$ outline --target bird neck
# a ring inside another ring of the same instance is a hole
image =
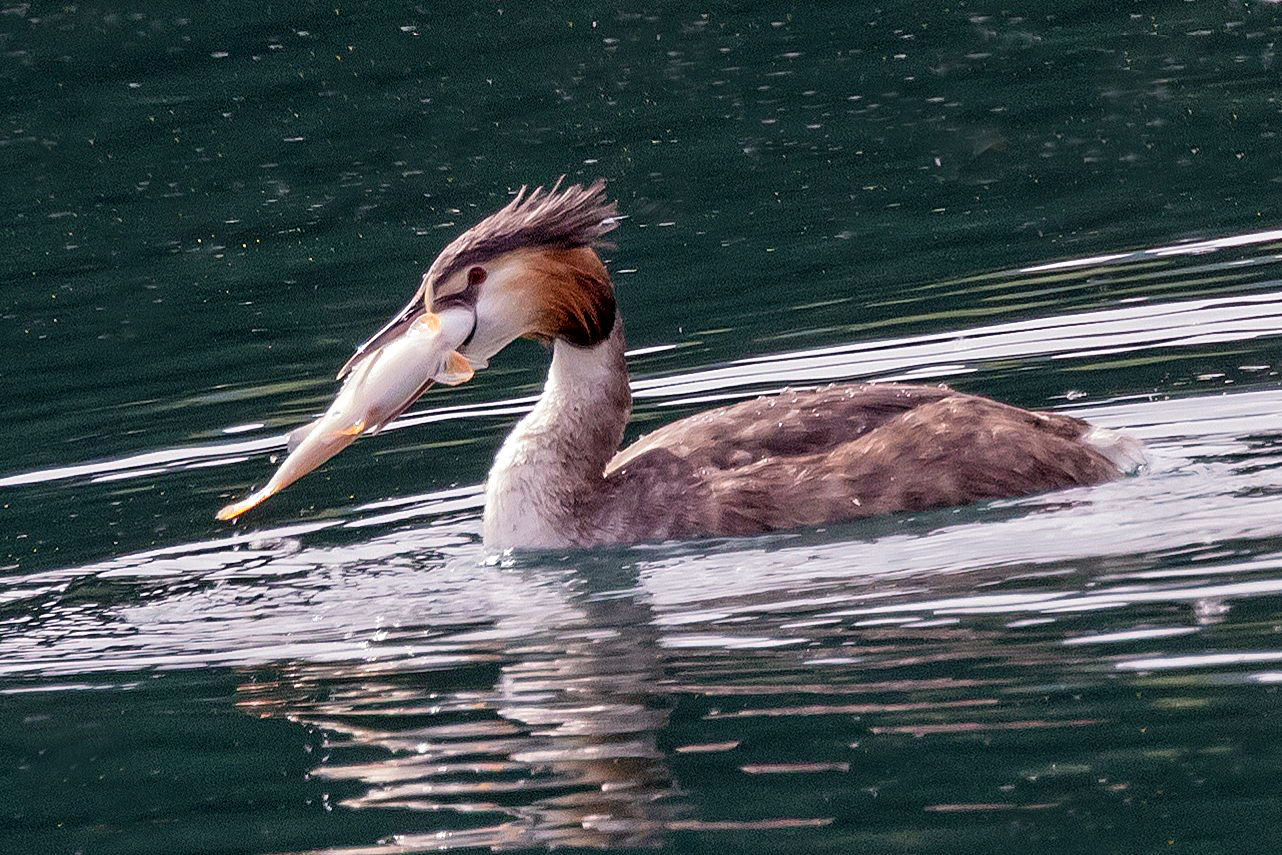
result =
[[[542,394],[532,411],[521,420],[501,447],[487,480],[483,535],[487,548],[532,547],[552,548],[576,545],[590,537],[590,506],[604,489],[604,469],[621,444],[631,408],[622,320],[616,316],[611,332],[603,341],[586,348],[558,339],[554,341],[552,362]]]

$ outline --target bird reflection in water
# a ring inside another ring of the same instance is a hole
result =
[[[273,678],[242,685],[238,702],[240,710],[263,717],[284,717],[323,732],[326,752],[313,777],[361,785],[363,792],[340,800],[339,808],[425,811],[457,814],[457,820],[443,819],[444,832],[402,835],[373,846],[324,850],[343,854],[432,851],[474,847],[571,846],[596,848],[653,847],[683,810],[657,737],[670,715],[652,688],[662,677],[650,608],[636,597],[572,589],[582,578],[571,578],[563,602],[521,622],[541,621],[537,641],[505,620],[451,637],[471,653],[488,649],[469,670],[457,667],[457,656],[439,670],[421,657],[387,663],[293,664],[280,668]]]

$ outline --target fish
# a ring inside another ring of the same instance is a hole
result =
[[[405,333],[354,364],[328,410],[316,420],[290,432],[287,439],[287,456],[263,488],[218,510],[218,520],[234,520],[329,460],[361,436],[375,434],[403,412],[435,382],[456,386],[472,378],[475,366],[458,350],[471,334],[475,321],[471,309],[456,307],[437,313],[427,312],[417,318]]]

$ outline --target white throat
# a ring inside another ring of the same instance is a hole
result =
[[[561,548],[593,542],[595,499],[602,498],[605,465],[618,449],[631,408],[624,352],[623,324],[617,317],[609,338],[592,347],[578,347],[558,338],[553,345],[553,357],[544,390],[533,410],[519,422],[500,448],[487,479],[483,529],[486,548],[494,551],[512,548]]]

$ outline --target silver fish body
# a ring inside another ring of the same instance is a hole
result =
[[[339,453],[363,434],[375,433],[411,405],[434,382],[456,385],[472,378],[472,365],[456,350],[468,339],[474,322],[471,310],[459,307],[420,316],[405,333],[355,364],[328,410],[315,421],[289,433],[288,454],[266,485],[242,500],[225,506],[217,513],[218,519],[229,520],[243,514]]]

